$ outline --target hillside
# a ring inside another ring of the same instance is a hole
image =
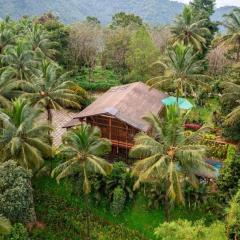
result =
[[[0,17],[2,18],[8,15],[14,18],[18,18],[25,15],[40,15],[46,12],[51,11],[58,15],[63,22],[69,23],[85,19],[86,16],[97,16],[104,25],[111,21],[111,17],[117,12],[122,11],[135,13],[143,18],[147,22],[153,24],[163,24],[170,23],[176,15],[180,13],[184,5],[180,3],[167,0],[141,0],[143,1],[135,0],[85,0],[37,0],[0,0]],[[221,20],[222,15],[230,11],[233,7],[224,7],[216,10],[214,17],[215,20]]]

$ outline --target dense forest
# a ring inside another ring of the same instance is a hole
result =
[[[132,13],[119,12],[112,16],[110,23],[106,26],[91,12],[84,20],[67,25],[51,12],[32,17],[24,16],[17,20],[7,17],[0,21],[0,240],[58,240],[62,239],[111,240],[208,240],[240,239],[240,147],[240,8],[235,8],[225,15],[222,22],[214,21],[215,2],[211,0],[195,0],[185,6],[170,25],[149,25],[144,18]],[[162,116],[151,114],[143,118],[150,125],[150,131],[137,133],[134,138],[134,144],[127,157],[114,157],[111,153],[111,140],[102,137],[101,128],[85,123],[64,132],[60,146],[54,145],[52,133],[56,127],[53,120],[53,113],[60,111],[78,112],[84,109],[103,93],[115,86],[130,84],[136,82],[141,82],[172,97],[175,103],[165,107]],[[181,108],[181,101],[187,101],[192,109]],[[147,7],[151,7],[150,1],[144,1]],[[226,32],[219,31],[224,25]],[[9,8],[19,1],[14,1]],[[42,120],[42,113],[47,117]]]
[[[0,17],[4,18],[9,15],[15,19],[20,18],[26,15],[31,16],[40,15],[50,11],[60,18],[60,20],[66,23],[72,23],[78,21],[83,21],[88,16],[95,16],[105,25],[109,24],[113,15],[119,12],[124,12],[133,13],[142,17],[145,22],[155,25],[162,24],[170,24],[178,14],[180,14],[184,6],[185,5],[176,1],[166,0],[144,0],[140,1],[132,0],[125,0],[111,1],[111,5],[108,0],[103,0],[99,1],[95,0],[67,0],[69,1],[61,0],[55,0],[49,1],[43,0],[39,1],[31,0],[0,0]],[[216,9],[216,11],[212,17],[214,21],[221,21],[223,15],[229,13],[234,7],[222,7]]]

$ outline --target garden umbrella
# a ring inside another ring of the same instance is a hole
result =
[[[166,99],[161,100],[164,105],[167,106],[178,104],[178,105],[180,109],[188,110],[192,108],[193,106],[189,101],[183,98],[179,98],[178,97],[178,102],[176,97],[169,96],[171,97],[164,98]]]

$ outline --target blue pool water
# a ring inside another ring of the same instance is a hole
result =
[[[211,165],[215,168],[217,172],[217,177],[219,174],[219,172],[223,165],[223,163],[210,159],[207,159],[206,162],[207,163]]]

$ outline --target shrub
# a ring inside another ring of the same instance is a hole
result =
[[[230,205],[228,209],[227,210],[227,216],[226,220],[227,224],[228,239],[231,240],[235,239],[239,239],[240,235],[239,224],[240,226],[240,192],[239,189],[237,193],[230,202]]]
[[[118,215],[123,211],[126,199],[126,195],[122,188],[118,186],[114,189],[113,198],[111,205],[111,211],[114,216],[117,216]]]
[[[220,143],[215,140],[217,140],[215,135],[211,134],[205,134],[203,140],[202,139],[201,144],[206,145],[207,149],[207,156],[209,157],[213,157],[219,159],[225,159],[227,155],[227,152],[229,144]]]
[[[92,192],[95,202],[99,203],[101,199],[105,199],[109,202],[112,202],[115,189],[119,187],[124,191],[126,198],[126,202],[133,199],[133,180],[129,171],[129,169],[127,165],[123,162],[117,162],[113,164],[113,169],[111,173],[109,175],[105,176],[101,176],[97,174],[92,175],[91,178],[92,188]]]
[[[239,120],[232,124],[226,125],[228,124],[224,124],[223,127],[223,136],[229,140],[234,141],[240,141],[240,118]]]
[[[215,240],[227,240],[227,238],[225,232],[225,227],[223,223],[219,222],[214,223],[210,226],[208,227],[204,226],[203,222],[201,221],[197,221],[193,224],[192,222],[185,220],[179,220],[175,222],[169,222],[171,223],[166,222],[161,225],[156,229],[155,230],[155,236],[158,238],[156,239],[167,240],[210,240],[208,239]]]
[[[123,162],[117,162],[113,164],[113,169],[111,173],[112,174],[107,175],[106,178],[106,193],[109,199],[109,200],[113,199],[113,193],[116,187],[118,187],[118,186],[122,188],[126,195],[127,200],[129,200],[133,199],[133,190],[132,192],[133,186],[133,180],[130,173],[128,166]]]
[[[78,76],[76,76],[76,80],[75,80],[80,86],[86,90],[95,91],[105,91],[109,89],[114,86],[120,85],[120,81],[118,79],[117,75],[111,70],[104,69],[100,67],[96,67],[93,72],[93,77],[92,75],[93,80],[90,81],[87,76],[88,76],[87,73],[88,69],[83,69],[82,74]]]
[[[22,224],[18,223],[16,224],[14,224],[11,230],[10,234],[5,237],[4,240],[28,240],[29,238],[28,239],[28,234],[27,230]]]
[[[34,208],[33,203],[33,197],[32,193],[33,191],[31,185],[31,174],[23,168],[19,166],[15,162],[11,160],[4,163],[0,165],[0,213],[5,216],[13,222],[21,222],[26,223],[33,222],[36,220]]]
[[[226,161],[225,159],[223,167],[220,171],[220,176],[218,177],[217,184],[220,191],[224,197],[226,201],[227,201],[233,197],[236,193],[237,192],[240,178],[240,156],[236,151],[234,147],[230,146],[229,145]]]

